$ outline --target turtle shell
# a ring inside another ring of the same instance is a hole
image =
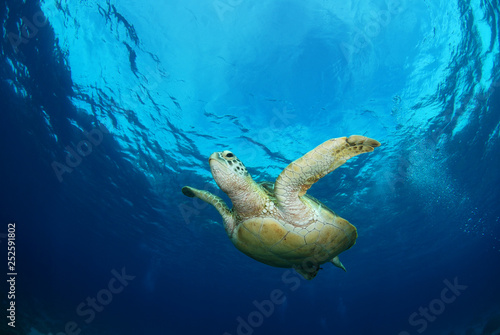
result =
[[[318,265],[332,260],[337,255],[354,245],[357,235],[356,228],[346,220],[338,216],[314,198],[305,195],[304,200],[309,203],[309,207],[313,208],[317,215],[306,225],[295,225],[270,217],[257,217],[248,219],[238,224],[232,237],[232,241],[238,249],[247,255],[263,263],[277,267],[288,268],[301,265],[308,261],[312,261]]]

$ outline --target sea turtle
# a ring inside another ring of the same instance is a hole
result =
[[[269,182],[256,183],[252,178],[241,161],[231,151],[214,152],[209,159],[211,172],[217,184],[230,198],[234,208],[230,210],[221,198],[209,192],[186,186],[182,188],[183,194],[189,197],[196,197],[214,206],[222,216],[226,232],[236,248],[257,261],[276,267],[293,268],[305,278],[310,279],[315,277],[321,265],[329,261],[338,267],[345,269],[338,257],[339,254],[353,246],[357,237],[357,229],[346,220],[340,217],[318,200],[305,193],[317,181],[343,164],[350,158],[362,153],[370,152],[381,144],[377,141],[363,136],[353,135],[348,138],[342,137],[328,140],[298,159],[289,164],[281,173],[274,184]]]

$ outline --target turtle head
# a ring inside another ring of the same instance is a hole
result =
[[[242,162],[230,151],[226,150],[221,152],[215,152],[210,156],[209,161],[211,172],[217,185],[227,194],[228,194],[242,190],[246,190],[253,180]]]

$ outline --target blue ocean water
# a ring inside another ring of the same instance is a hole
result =
[[[500,334],[500,170],[500,89],[499,2],[486,0],[452,1],[365,0],[340,2],[316,0],[113,1],[22,1],[5,0],[0,6],[3,34],[1,45],[0,189],[1,193],[0,245],[5,265],[2,283],[8,279],[7,254],[9,223],[15,223],[15,299],[8,296],[13,285],[1,285],[1,334],[59,335],[82,334],[390,334],[397,335],[432,334],[459,335]],[[208,157],[213,151],[230,150],[239,156],[256,181],[274,180],[287,164],[326,140],[353,134],[368,136],[383,143],[375,152],[356,157],[314,185],[309,192],[357,227],[359,236],[355,246],[341,255],[347,273],[326,263],[315,279],[306,281],[293,271],[263,265],[237,251],[227,237],[216,209],[181,194],[184,184],[217,192],[208,165]],[[15,300],[15,328],[9,325],[10,303]]]

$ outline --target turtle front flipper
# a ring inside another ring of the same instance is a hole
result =
[[[277,179],[275,185],[275,194],[280,206],[280,208],[287,218],[296,220],[308,216],[307,206],[300,199],[314,183],[346,162],[350,158],[360,154],[373,151],[375,147],[381,146],[378,141],[363,136],[353,135],[348,138],[344,137],[328,140],[298,159],[289,164],[282,172]]]
[[[196,197],[214,206],[221,215],[223,219],[224,225],[227,233],[231,236],[234,229],[234,219],[233,215],[231,211],[227,206],[223,199],[207,191],[201,190],[189,186],[185,186],[181,189],[183,194],[189,197]]]

